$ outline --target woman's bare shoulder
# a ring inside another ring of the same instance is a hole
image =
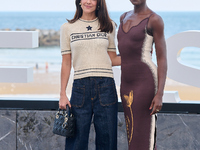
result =
[[[127,14],[131,12],[132,11],[127,11],[129,12],[124,12],[120,17],[120,22],[124,19]]]

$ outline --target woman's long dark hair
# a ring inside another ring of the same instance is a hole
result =
[[[113,30],[113,26],[107,10],[107,8],[105,0],[97,0],[97,7],[95,13],[95,14],[98,18],[100,23],[100,27],[99,30],[103,32],[112,32]],[[77,0],[75,1],[76,7],[76,12],[73,19],[67,21],[70,23],[73,23],[79,19],[82,15],[83,11],[80,5],[79,4],[81,0]]]

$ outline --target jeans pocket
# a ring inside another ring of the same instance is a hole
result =
[[[114,83],[111,84],[99,87],[98,89],[99,91],[99,96],[100,104],[103,106],[107,106],[115,104],[117,101],[117,97],[115,85]]]
[[[85,93],[85,87],[84,86],[80,87],[77,86],[73,86],[72,91],[71,99],[70,102],[72,106],[77,107],[82,107],[84,105]]]

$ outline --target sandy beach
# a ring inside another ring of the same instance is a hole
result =
[[[42,67],[38,68],[39,69],[34,68],[34,81],[29,83],[0,83],[0,97],[27,97],[48,98],[59,98],[60,86],[60,70],[58,67],[55,71],[55,66],[50,65],[47,71],[46,67]],[[177,82],[167,78],[166,82],[165,91],[178,91],[180,99],[183,100],[200,101],[200,88],[190,86],[180,83]],[[67,88],[67,95],[70,96],[72,85],[72,77]],[[121,89],[117,86],[118,96],[120,97],[119,91]]]
[[[167,78],[165,87],[165,91],[178,91],[180,99],[183,100],[189,100],[196,101],[200,101],[200,88],[195,87],[180,83],[175,81],[168,78]]]

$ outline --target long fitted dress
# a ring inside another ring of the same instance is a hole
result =
[[[123,27],[123,20],[119,27],[117,38],[118,38],[118,46],[121,57],[121,90],[120,90],[126,123],[129,148],[129,150],[155,150],[156,144],[156,115],[150,116],[151,111],[149,108],[157,90],[157,69],[156,65],[152,61],[152,53],[153,37],[151,33],[147,29],[147,27],[150,16],[141,21],[138,25],[131,27],[128,32],[124,32]]]

